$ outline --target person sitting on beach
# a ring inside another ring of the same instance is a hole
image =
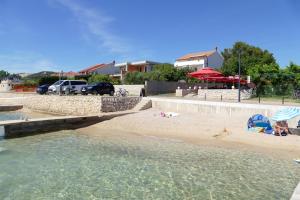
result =
[[[287,135],[289,131],[288,129],[288,125],[287,121],[277,121],[274,126],[275,134],[277,136],[285,136]]]

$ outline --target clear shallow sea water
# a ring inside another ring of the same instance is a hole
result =
[[[24,119],[25,115],[23,113],[19,112],[0,112],[0,121],[11,120],[15,120]]]
[[[6,149],[0,153],[0,200],[11,199],[103,199],[248,199],[289,199],[300,178],[300,166],[291,161],[272,157],[264,154],[249,151],[209,146],[195,145],[173,140],[162,139],[119,133],[106,134],[100,137],[77,133],[76,131],[63,131],[47,134],[8,140],[0,140],[0,147]]]

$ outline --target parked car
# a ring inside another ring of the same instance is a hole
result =
[[[92,94],[96,95],[99,94],[101,95],[106,94],[110,94],[108,95],[113,96],[115,91],[114,87],[111,83],[105,82],[100,82],[96,84],[89,85],[82,87],[81,92],[82,95]]]
[[[48,92],[49,84],[43,84],[45,85],[38,86],[36,90],[37,93],[42,95],[47,93]]]
[[[86,86],[87,84],[87,82],[82,80],[62,80],[55,82],[53,85],[49,86],[48,91],[49,93],[53,93],[70,94],[77,94],[81,92],[82,87]]]

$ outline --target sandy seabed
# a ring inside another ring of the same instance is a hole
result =
[[[228,148],[234,148],[257,151],[262,151],[271,154],[279,155],[289,159],[300,158],[300,136],[289,135],[285,137],[281,137],[272,135],[251,132],[247,131],[246,127],[249,114],[246,113],[233,116],[228,116],[228,114],[209,115],[200,113],[179,113],[179,116],[169,118],[160,116],[161,111],[152,108],[152,109],[115,118],[111,120],[102,122],[89,127],[83,128],[78,130],[79,132],[86,133],[95,136],[102,136],[110,132],[114,132],[144,136],[152,136],[160,138],[177,139],[194,144],[205,145],[211,145],[220,146]]]

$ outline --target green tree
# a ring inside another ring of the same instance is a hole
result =
[[[194,71],[195,70],[193,70],[189,68],[179,68],[181,69],[177,69],[175,76],[176,81],[183,80],[187,81],[185,82],[195,83],[200,82],[199,80],[188,76],[188,73],[190,73]]]
[[[163,63],[165,64],[159,64],[154,66],[154,71],[160,72],[159,73],[160,75],[159,80],[170,81],[175,81],[176,68],[174,68],[174,65],[167,63]]]
[[[128,84],[144,84],[145,80],[168,81],[175,81],[184,80],[188,82],[192,81],[193,82],[197,82],[196,80],[189,77],[187,75],[191,70],[187,68],[180,69],[176,68],[171,64],[165,63],[166,64],[161,64],[155,65],[153,71],[149,72],[130,72],[126,74],[125,79],[125,83]]]
[[[127,84],[144,84],[144,83],[146,79],[145,76],[146,78],[146,73],[140,72],[130,72],[126,74],[125,77],[124,82]]]
[[[293,93],[296,81],[295,80],[295,74],[291,72],[290,72],[286,69],[280,69],[279,71],[273,79],[272,77],[272,82],[274,90],[274,94],[277,95],[289,95],[289,97]]]
[[[38,80],[34,79],[26,79],[28,80],[24,80],[23,84],[24,86],[33,87],[38,86]]]
[[[50,85],[54,83],[59,80],[59,77],[57,76],[44,76],[46,77],[42,77],[38,79],[38,84],[41,85],[48,84]]]
[[[9,76],[9,73],[7,72],[8,71],[0,70],[0,79],[1,81],[4,77],[5,78]]]
[[[232,48],[224,49],[223,53],[222,54],[224,58],[224,62],[222,67],[221,70],[225,75],[234,75],[238,74],[238,62],[239,50],[241,53],[241,74],[244,75],[248,75],[248,71],[252,68],[258,66],[268,65],[272,65],[276,64],[276,60],[273,56],[273,54],[266,50],[264,50],[258,47],[253,46],[243,42],[236,42],[233,46]]]
[[[251,81],[256,84],[256,91],[257,95],[266,95],[271,93],[272,91],[272,82],[273,80],[273,83],[276,78],[276,76],[279,72],[279,67],[278,65],[273,63],[274,64],[265,64],[263,65],[257,64],[253,66],[247,70],[247,74],[250,75],[252,80]]]
[[[296,89],[300,89],[300,65],[296,65],[295,63],[291,62],[285,69],[287,73],[293,74],[294,78],[294,85]]]
[[[166,64],[162,64],[156,65],[154,67],[154,72],[159,72],[160,76],[159,80],[171,81],[188,80],[187,74],[194,71],[188,68],[175,68],[173,64],[164,63]]]

